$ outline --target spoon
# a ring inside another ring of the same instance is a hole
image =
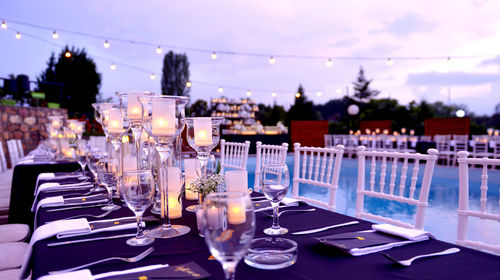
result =
[[[416,256],[406,260],[403,260],[399,261],[387,254],[383,253],[384,256],[389,259],[403,266],[410,266],[412,263],[414,261],[421,258],[431,257],[435,256],[446,255],[456,253],[460,251],[460,249],[455,247],[454,247],[439,252],[421,255]]]

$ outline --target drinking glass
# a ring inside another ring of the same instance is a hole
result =
[[[235,268],[246,252],[255,234],[255,218],[254,209],[248,194],[241,192],[226,192],[224,193],[212,193],[207,195],[204,202],[203,215],[203,221],[201,226],[205,241],[212,255],[221,263],[224,270],[226,279],[234,279],[235,273]]]
[[[150,170],[131,170],[129,171],[125,171],[122,176],[122,184],[120,188],[120,192],[121,196],[125,201],[129,209],[133,211],[137,219],[137,232],[136,236],[127,240],[126,243],[131,246],[144,246],[154,242],[154,238],[146,237],[143,232],[144,228],[143,229],[142,216],[145,211],[153,202],[155,191],[155,186]]]
[[[122,207],[114,204],[112,199],[113,197],[113,186],[115,186],[117,182],[118,166],[118,159],[100,159],[97,164],[98,170],[99,178],[102,184],[106,189],[108,193],[108,205],[102,207],[101,209],[107,211],[112,210],[116,210]]]
[[[90,147],[89,154],[88,152],[86,156],[86,160],[87,166],[88,166],[94,180],[95,187],[90,190],[92,192],[99,192],[103,190],[103,189],[100,185],[98,169],[97,165],[98,161],[102,158],[102,155],[101,155],[95,151],[93,151]]]
[[[86,178],[85,174],[86,172],[85,171],[87,163],[86,160],[86,155],[88,151],[87,148],[87,141],[85,140],[80,140],[77,145],[76,154],[76,159],[79,164],[81,168],[82,175],[80,178],[80,179],[84,179]]]
[[[263,193],[270,202],[273,208],[273,223],[271,227],[264,230],[264,234],[265,233],[272,236],[283,235],[287,233],[288,229],[279,226],[279,204],[282,199],[286,196],[288,190],[289,184],[289,172],[286,164],[270,164],[262,167],[261,172],[261,184]]]

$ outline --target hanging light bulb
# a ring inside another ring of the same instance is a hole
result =
[[[321,91],[317,91],[316,94],[319,98],[322,94],[322,92]]]
[[[113,62],[110,66],[111,71],[112,70],[116,70],[116,66]]]
[[[72,55],[70,51],[66,51],[65,53],[65,57],[68,58],[70,58]]]
[[[7,25],[5,21],[3,20],[1,24],[1,28],[3,29],[7,29]]]
[[[394,63],[394,61],[390,58],[388,58],[386,62],[387,66],[392,66]]]
[[[186,83],[186,87],[190,88],[192,85],[193,84],[189,81],[187,82]]]
[[[252,93],[249,89],[246,93],[247,97],[249,97],[253,94]]]
[[[332,67],[333,66],[333,62],[331,58],[329,58],[326,63],[327,68],[328,67]]]
[[[158,46],[156,50],[157,55],[158,54],[161,54],[163,51],[161,47],[162,46]]]
[[[215,60],[217,59],[217,53],[216,52],[212,52],[211,57],[214,61]]]
[[[154,73],[150,75],[150,79],[153,80],[157,79],[156,78],[156,76]]]
[[[220,93],[223,93],[224,91],[222,87],[220,86],[218,89],[219,94]]]
[[[276,92],[272,92],[271,95],[274,99],[277,95],[277,93]]]
[[[272,55],[269,60],[270,65],[271,64],[275,64],[276,60]]]
[[[17,40],[18,39],[21,39],[22,37],[20,33],[18,31],[15,36]]]
[[[59,37],[58,33],[55,31],[53,31],[52,38],[54,39],[58,39]]]
[[[106,48],[109,48],[110,46],[110,42],[109,44],[108,40],[106,40],[103,45],[105,49]]]
[[[298,91],[295,95],[296,98],[300,98],[301,97],[301,93],[299,92]]]

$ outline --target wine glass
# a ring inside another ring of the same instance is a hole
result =
[[[90,190],[90,192],[99,192],[103,190],[103,189],[100,185],[98,170],[97,164],[99,160],[100,160],[102,156],[98,153],[90,148],[89,149],[89,154],[88,152],[86,156],[86,160],[87,166],[88,166],[94,180],[95,187]]]
[[[146,237],[143,232],[142,216],[145,211],[153,202],[155,191],[155,185],[150,170],[130,170],[124,172],[122,176],[122,184],[120,188],[120,192],[121,196],[125,201],[129,209],[133,211],[137,219],[137,232],[136,236],[127,240],[126,243],[131,246],[144,246],[154,242],[154,238]]]
[[[78,179],[83,179],[87,178],[85,175],[86,172],[85,171],[87,163],[86,159],[86,155],[88,151],[87,148],[87,141],[85,140],[80,140],[77,145],[76,154],[76,159],[80,166],[82,170],[81,169],[82,176]]]
[[[107,211],[112,210],[116,210],[122,207],[114,204],[112,199],[113,197],[112,193],[113,189],[117,182],[118,166],[118,159],[100,159],[97,164],[99,178],[101,182],[104,186],[108,193],[108,205],[102,207],[101,209]]]
[[[211,193],[206,196],[202,215],[203,219],[201,227],[206,243],[212,255],[221,263],[224,270],[226,279],[234,279],[235,269],[238,263],[246,252],[255,234],[255,218],[254,209],[248,194],[241,192],[227,192],[223,193]]]
[[[273,208],[273,223],[271,227],[264,230],[264,234],[265,233],[272,236],[283,235],[287,233],[288,229],[279,226],[279,204],[282,199],[286,196],[288,190],[289,184],[289,172],[286,164],[270,164],[262,167],[261,172],[261,182],[262,190],[267,199],[270,201]]]

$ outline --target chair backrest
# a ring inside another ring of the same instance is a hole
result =
[[[428,135],[421,135],[423,136],[419,136],[419,141],[423,141],[428,142],[432,141],[432,136]]]
[[[0,140],[0,174],[6,171],[7,169],[7,163],[3,147],[3,144]]]
[[[19,157],[18,147],[15,139],[12,139],[7,141],[7,144],[9,155],[12,168],[13,168],[20,158]]]
[[[451,140],[447,137],[437,137],[443,135],[437,135],[435,136],[436,148],[437,150],[442,152],[451,151]]]
[[[439,142],[449,142],[451,139],[451,135],[441,135],[438,134],[434,135],[434,141]]]
[[[340,145],[330,148],[308,147],[301,147],[300,143],[294,143],[294,167],[292,191],[292,197],[308,202],[322,206],[332,211],[335,210],[336,193],[338,186],[339,176],[341,163],[344,151],[344,146]],[[318,186],[324,188],[329,189],[329,198],[327,203],[300,195],[299,188],[299,183]]]
[[[397,138],[397,148],[398,150],[403,152],[407,150],[408,148],[407,141],[408,143],[408,136],[404,135],[398,135]]]
[[[455,152],[458,151],[467,151],[468,149],[468,136],[466,135],[454,135],[455,145]],[[455,136],[466,136],[464,137],[456,137],[455,139]]]
[[[493,141],[493,150],[494,158],[500,158],[500,137],[496,136],[497,137],[494,137],[492,141]]]
[[[492,220],[500,222],[500,214],[497,209],[496,212],[488,211],[488,206],[486,208],[488,187],[488,166],[499,167],[500,165],[500,159],[476,158],[468,158],[469,153],[465,151],[458,152],[459,174],[459,196],[458,217],[457,238],[456,243],[459,245],[472,247],[476,249],[492,251],[500,255],[500,245],[489,244],[479,241],[467,240],[467,226],[469,217],[473,217]],[[469,208],[469,165],[482,165],[481,184],[480,188],[481,194],[479,201],[481,210],[473,210]],[[498,186],[494,186],[492,189],[496,191]]]
[[[268,145],[264,144],[260,141],[256,141],[256,166],[254,180],[254,191],[260,191],[260,175],[262,166],[269,164],[286,164],[286,159],[288,148],[288,143],[284,143],[281,145]]]
[[[332,147],[333,145],[333,135],[329,134],[325,134],[324,137],[324,147]]]
[[[434,168],[437,158],[438,151],[434,149],[429,149],[427,154],[400,152],[376,151],[367,151],[363,145],[358,148],[358,179],[356,209],[356,217],[363,218],[367,218],[408,228],[423,229],[425,212]],[[417,206],[417,211],[414,225],[405,222],[382,216],[364,212],[364,196],[369,196]],[[415,198],[415,194],[417,186],[419,170],[421,161],[425,163],[425,168],[420,186],[419,195],[419,199]],[[369,176],[369,187],[365,189],[365,167],[367,159],[371,161]],[[411,177],[409,181],[409,190],[407,187],[407,175],[410,160],[413,161],[413,165]],[[386,187],[386,179],[388,167],[388,161],[392,161],[388,187]],[[376,172],[378,171],[380,180],[376,189]],[[381,158],[381,168],[377,171],[377,162]],[[396,186],[396,177],[399,177],[399,186]],[[401,169],[398,176],[398,169]]]
[[[21,139],[16,139],[16,144],[18,149],[19,157],[19,158],[23,158],[25,156],[23,147]]]
[[[240,170],[246,170],[248,156],[249,152],[250,142],[246,140],[244,143],[232,142],[226,142],[223,138],[220,141],[221,151],[220,149],[221,172],[224,172],[224,168],[230,168]]]
[[[479,141],[474,141],[473,148],[473,154],[477,156],[481,155],[486,156],[488,152],[488,141],[481,140]]]
[[[344,140],[344,136],[342,135],[332,135],[332,146],[341,145],[342,145]]]
[[[464,142],[468,141],[469,136],[467,135],[456,135],[454,134],[452,138],[454,140],[455,140],[459,141]]]

